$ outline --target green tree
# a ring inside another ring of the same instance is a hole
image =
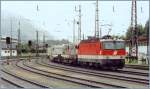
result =
[[[144,32],[144,27],[140,24],[137,25],[138,37],[143,36]],[[129,26],[126,33],[126,39],[130,39],[132,35],[132,31],[130,30],[132,30],[131,27],[132,26]]]
[[[131,33],[132,35],[131,30],[131,26],[129,26],[126,33],[126,39],[130,39],[131,37]]]
[[[143,36],[148,37],[149,31],[149,20],[148,20],[145,25],[144,29],[144,33]]]

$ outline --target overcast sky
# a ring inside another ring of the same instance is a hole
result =
[[[76,6],[78,10],[78,5],[82,4],[81,5],[82,21],[82,34],[84,33],[85,36],[92,36],[94,35],[95,23],[95,1],[46,1],[1,1],[1,12],[4,17],[8,15],[13,15],[19,18],[20,16],[28,19],[32,21],[34,25],[38,28],[42,28],[48,31],[48,33],[52,35],[55,39],[63,39],[61,38],[72,40],[73,19],[76,18],[77,21],[78,19],[78,12],[75,12],[75,6]],[[100,25],[107,24],[112,24],[112,30],[110,34],[113,35],[124,35],[127,29],[130,24],[131,14],[131,1],[100,1],[99,4],[99,13]],[[146,25],[145,24],[146,22],[149,18],[149,2],[147,1],[137,1],[137,12],[138,24]],[[102,30],[102,35],[103,35],[107,34],[109,27],[99,26]],[[38,3],[39,10],[37,13],[37,5]],[[76,27],[76,36],[77,34],[77,25]],[[113,5],[114,7],[114,12],[113,9]]]

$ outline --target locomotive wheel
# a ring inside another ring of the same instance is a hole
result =
[[[83,66],[87,67],[86,66],[86,62],[83,62]]]
[[[82,61],[81,63],[80,61],[80,65],[83,67],[84,66]]]
[[[95,63],[94,67],[99,68],[100,67],[99,63]]]
[[[86,62],[86,66],[89,66],[89,62]]]

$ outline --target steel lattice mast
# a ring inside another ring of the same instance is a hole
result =
[[[38,31],[37,29],[36,34],[36,56],[39,56],[39,44],[38,37],[39,39]],[[39,8],[37,4],[37,18],[38,16]]]
[[[45,40],[45,33],[43,33],[43,50],[45,50],[45,45],[46,47]]]
[[[11,23],[10,21],[11,25],[10,34],[11,38],[10,36],[11,39],[9,40],[11,41],[10,46],[10,58],[12,58],[12,42],[13,44],[12,40],[13,42],[12,30],[12,17],[11,19]]]
[[[2,34],[1,32],[2,32],[0,28],[0,61],[1,59],[1,55],[2,57],[1,52],[2,50],[1,47],[2,49],[1,44],[2,46],[1,42]],[[0,21],[0,23],[1,23],[1,22]]]
[[[130,47],[129,52],[130,56],[135,57],[138,59],[138,35],[137,22],[137,4],[136,0],[132,0],[132,4],[131,13],[131,32],[132,30],[131,34],[132,32],[130,43],[131,44]]]
[[[73,44],[75,44],[75,23],[76,25],[75,21],[76,22],[74,18],[73,23]]]
[[[81,5],[79,5],[79,15],[78,28],[78,40],[80,43],[81,39]]]
[[[101,37],[101,31],[99,31],[99,13],[98,4],[98,0],[96,2],[96,7],[95,20],[95,37],[97,38]]]
[[[37,29],[36,34],[36,56],[39,56],[39,44],[38,37],[39,39],[38,31]]]

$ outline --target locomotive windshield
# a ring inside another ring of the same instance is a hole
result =
[[[120,41],[110,41],[108,42],[103,42],[103,48],[106,49],[125,49],[125,43]]]

